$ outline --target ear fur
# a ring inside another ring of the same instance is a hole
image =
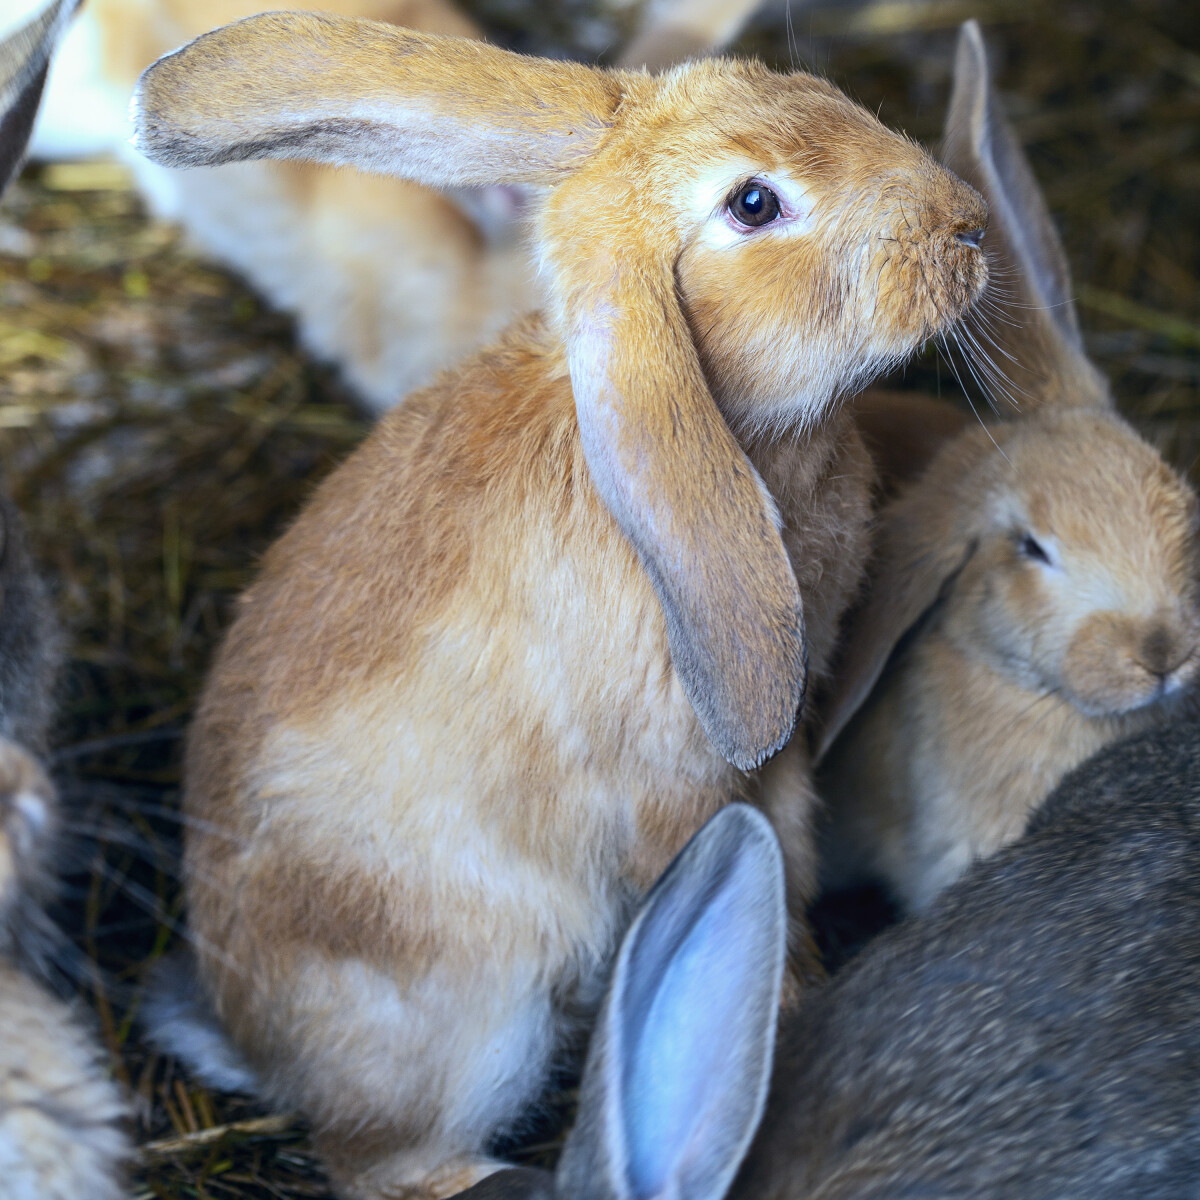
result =
[[[769,1081],[783,968],[786,924],[782,856],[768,821],[755,810],[736,803],[720,811],[688,844],[651,892],[621,945],[606,1003],[593,1038],[581,1092],[580,1117],[565,1147],[556,1178],[556,1195],[574,1200],[625,1200],[653,1196],[687,1200],[720,1200],[730,1185],[761,1118]]]
[[[0,193],[7,186],[23,159],[38,108],[53,50],[81,0],[55,0],[36,18],[0,42]]]
[[[977,546],[969,511],[956,493],[978,447],[959,440],[948,446],[948,453],[938,458],[916,487],[907,491],[886,510],[877,536],[878,554],[868,570],[868,592],[849,616],[842,638],[844,653],[834,673],[834,683],[820,714],[820,732],[813,754],[817,764],[870,694],[902,639],[930,612],[970,560]],[[983,453],[996,453],[990,440],[985,440]]]
[[[323,14],[277,12],[251,17],[208,33],[149,67],[138,82],[133,108],[136,147],[151,160],[168,166],[185,167],[260,158],[300,158],[389,174],[440,187],[551,182],[597,148],[621,95],[618,77],[579,64],[527,58],[469,39],[414,32],[385,23]]]
[[[1086,356],[1079,329],[1066,257],[1035,178],[992,88],[982,33],[977,21],[969,20],[961,27],[956,55],[953,92],[946,121],[943,158],[948,167],[978,189],[987,201],[990,217],[986,240],[995,283],[990,289],[1003,314],[988,324],[986,339],[978,339],[997,367],[1015,383],[1017,400],[1026,395],[1038,404],[1112,406],[1107,384]]]
[[[568,261],[559,275],[566,316],[568,360],[585,457],[598,492],[638,552],[663,606],[673,664],[705,732],[727,759],[743,770],[752,770],[785,745],[794,728],[807,682],[806,646],[800,592],[780,536],[778,511],[762,480],[730,432],[708,390],[687,323],[676,298],[672,262],[664,249],[630,243],[618,253],[607,246]]]

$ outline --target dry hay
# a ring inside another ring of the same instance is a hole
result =
[[[177,796],[181,739],[210,651],[258,557],[321,476],[365,433],[368,426],[330,370],[310,362],[293,344],[289,322],[265,309],[239,281],[190,257],[172,229],[146,220],[120,169],[101,164],[31,169],[6,203],[0,232],[0,459],[52,582],[71,642],[55,765],[70,805],[75,853],[58,915],[71,940],[61,957],[67,980],[95,1011],[117,1075],[137,1097],[137,1196],[308,1197],[325,1195],[301,1130],[293,1121],[197,1086],[142,1043],[137,1021],[144,972],[180,935]],[[969,14],[985,19],[1008,106],[1064,232],[1090,345],[1134,419],[1183,468],[1194,469],[1200,448],[1200,244],[1200,14],[1192,2],[889,3],[804,9],[760,23],[744,44],[778,64],[809,62],[917,137],[936,138],[945,100],[955,24]],[[483,0],[472,7],[509,43],[592,54],[611,42],[629,18],[577,0],[568,6]],[[955,390],[946,370],[931,358],[908,370],[909,384]]]

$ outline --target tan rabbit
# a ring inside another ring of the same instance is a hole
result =
[[[315,14],[269,14],[209,34],[149,69],[138,90],[137,144],[159,163],[189,165],[271,155],[356,163],[445,186],[509,183],[547,188],[536,226],[551,304],[388,416],[269,552],[219,656],[196,717],[186,763],[188,899],[204,987],[266,1096],[306,1113],[337,1188],[344,1197],[444,1196],[497,1168],[484,1147],[537,1097],[576,1014],[591,1008],[632,905],[696,828],[721,805],[760,789],[754,771],[790,739],[809,675],[825,671],[840,615],[860,578],[870,467],[838,398],[957,318],[984,285],[979,195],[822,80],[735,61],[693,62],[660,76],[519,57],[481,44]],[[800,738],[762,786],[784,845],[795,913],[813,886],[809,786]]]
[[[34,569],[18,513],[8,499],[0,495],[0,1194],[13,1200],[116,1200],[122,1192],[120,1175],[129,1146],[122,1125],[127,1108],[102,1063],[100,1052],[73,1012],[22,971],[39,966],[45,922],[42,905],[53,889],[53,852],[57,809],[54,789],[38,763],[13,738],[41,749],[52,714],[53,681],[59,661],[59,641],[50,601]],[[21,162],[45,77],[48,58],[79,0],[60,0],[45,7],[38,17],[0,41],[0,191]]]
[[[1015,288],[996,336],[1033,411],[986,430],[973,423],[943,445],[926,469],[883,510],[868,598],[848,630],[846,660],[827,718],[822,788],[829,801],[828,876],[835,886],[871,876],[885,880],[903,906],[920,909],[969,865],[1020,835],[1029,815],[1067,771],[1119,736],[1162,720],[1200,668],[1200,558],[1196,499],[1183,480],[1111,410],[1104,384],[1082,350],[1062,251],[1027,166],[990,92],[979,27],[969,23],[962,35],[948,125],[948,163],[982,189],[993,215],[989,234]]]
[[[165,171],[137,155],[129,155],[141,188],[159,215],[179,221],[202,251],[240,272],[277,307],[296,314],[300,338],[310,351],[339,365],[347,380],[372,410],[379,413],[500,333],[515,316],[540,305],[523,224],[526,192],[512,186],[456,190],[451,197],[417,182],[303,163],[242,163],[188,172]],[[45,114],[34,145],[44,157],[128,151],[128,102],[139,72],[157,58],[213,27],[263,11],[263,0],[89,0],[51,79]],[[723,45],[734,36],[754,4],[747,0],[669,0],[649,8],[643,29],[621,58],[625,65],[658,67]],[[342,15],[381,20],[432,33],[481,38],[480,29],[448,0],[322,0],[321,9]]]

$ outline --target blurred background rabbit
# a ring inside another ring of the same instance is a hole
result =
[[[421,184],[304,163],[241,163],[180,173],[162,169],[130,150],[129,102],[139,73],[156,59],[213,28],[271,7],[249,0],[89,0],[48,82],[46,103],[35,134],[33,154],[52,159],[118,152],[129,165],[155,214],[179,222],[200,250],[239,272],[276,307],[295,314],[300,340],[317,356],[335,363],[372,413],[384,411],[502,331],[514,317],[540,304],[522,222],[526,189],[501,186],[441,193]],[[734,36],[755,4],[750,0],[659,0],[628,23],[625,49],[604,47],[620,64],[656,68],[722,47]],[[484,30],[451,0],[339,0],[319,8],[436,33],[481,39]]]
[[[203,1086],[147,1046],[137,1026],[145,969],[180,935],[177,784],[180,740],[211,652],[258,560],[318,482],[367,432],[361,401],[340,377],[297,345],[291,322],[238,280],[187,249],[172,225],[148,219],[124,168],[101,159],[33,166],[10,192],[0,216],[0,457],[64,621],[67,661],[52,761],[71,825],[87,834],[56,909],[89,971],[81,990],[94,1008],[118,1077],[132,1086],[137,1136],[136,1193],[172,1199],[202,1190],[239,1199],[325,1195],[301,1124]],[[1200,186],[1200,12],[1185,3],[1101,0],[1065,5],[1048,1],[979,8],[1007,113],[1033,165],[1071,266],[1085,349],[1108,378],[1121,410],[1175,468],[1191,472],[1200,448],[1200,233],[1193,218]],[[969,5],[800,3],[769,5],[736,45],[779,66],[814,65],[892,123],[933,145],[941,137],[957,28]],[[591,60],[629,42],[639,10],[599,0],[466,0],[461,9],[500,43]],[[502,1151],[529,1163],[553,1161],[560,1118],[575,1102],[568,1087]],[[974,421],[946,355],[934,349],[893,385],[955,402]],[[989,401],[950,347],[977,408]]]

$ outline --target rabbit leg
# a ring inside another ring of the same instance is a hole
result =
[[[788,959],[784,979],[783,1002],[785,1008],[792,1006],[813,986],[823,981],[824,973],[807,918],[807,909],[817,892],[817,861],[814,819],[817,802],[806,741],[801,731],[763,769],[761,775],[760,807],[771,822],[783,850],[788,914]]]
[[[403,981],[360,960],[307,962],[285,985],[259,997],[264,1002],[258,1018],[271,1009],[275,1026],[263,1040],[261,1026],[241,1025],[239,1042],[253,1060],[254,1043],[271,1046],[271,1061],[254,1061],[265,1091],[279,1101],[298,1105],[314,1125],[316,1144],[338,1195],[348,1200],[436,1200],[457,1193],[505,1165],[486,1156],[486,1147],[499,1134],[510,1128],[544,1092],[559,1039],[560,1020],[546,980],[532,968],[524,977],[499,955],[490,961],[464,959],[434,963],[423,975]]]

